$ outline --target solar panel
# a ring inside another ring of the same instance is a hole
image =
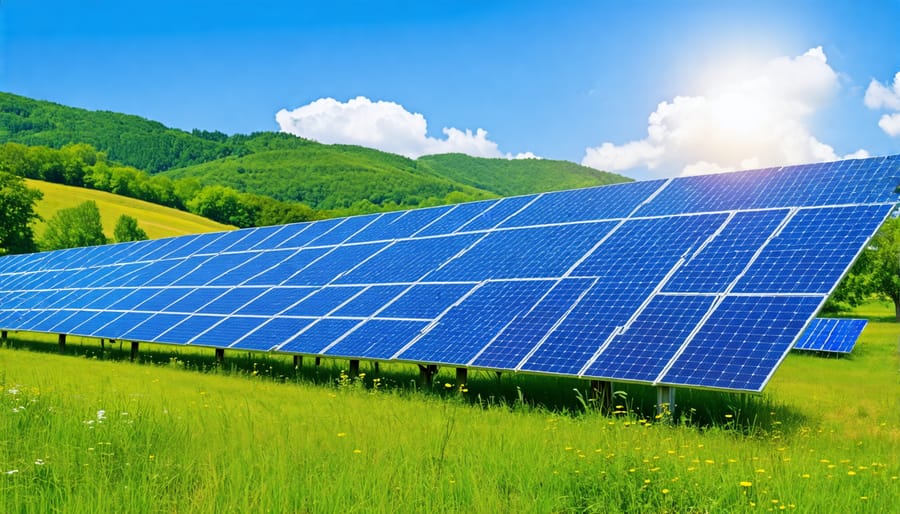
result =
[[[794,344],[794,349],[799,350],[846,354],[851,353],[859,337],[867,324],[867,320],[863,319],[829,318],[815,318],[810,323],[798,341]]]
[[[760,392],[791,347],[898,200],[894,189],[900,182],[900,156],[894,156],[622,184],[271,227],[0,258],[0,328],[68,333],[104,338],[481,368],[652,384]]]

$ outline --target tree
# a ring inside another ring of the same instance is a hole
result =
[[[99,209],[95,201],[87,201],[77,206],[60,210],[48,221],[41,244],[42,249],[51,250],[106,244],[107,240],[103,233]]]
[[[39,190],[31,189],[26,186],[23,178],[4,172],[0,172],[0,212],[2,216],[0,223],[0,255],[7,254],[35,252],[37,248],[35,243],[32,222],[41,219],[34,209],[35,203],[44,196]]]
[[[124,214],[119,217],[119,218],[114,229],[114,238],[116,242],[142,241],[148,239],[146,232],[138,226],[138,221],[134,218]]]
[[[894,303],[896,317],[900,322],[900,218],[889,218],[882,226],[870,242],[850,271],[829,299],[826,310],[839,310],[858,305],[874,295],[888,298]]]

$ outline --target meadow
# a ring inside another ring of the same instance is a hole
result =
[[[217,364],[210,349],[142,345],[138,362],[128,362],[129,348],[70,336],[65,354],[57,355],[54,337],[11,333],[8,346],[0,349],[0,512],[511,512],[897,512],[900,505],[900,389],[898,353],[900,326],[888,319],[892,307],[876,301],[855,313],[871,319],[852,355],[840,358],[792,352],[761,396],[679,389],[673,420],[657,418],[652,388],[616,384],[613,406],[603,410],[590,398],[587,382],[561,378],[472,372],[466,385],[456,384],[453,369],[441,370],[432,387],[418,383],[415,366],[362,364],[361,377],[348,377],[346,361],[324,361],[316,367],[308,357],[297,370],[289,357],[227,352],[224,364]]]
[[[234,228],[197,215],[162,206],[148,202],[101,191],[29,179],[25,179],[28,187],[40,190],[44,196],[36,205],[36,212],[44,219],[35,225],[35,234],[40,238],[43,234],[45,223],[60,209],[74,207],[86,201],[92,200],[96,202],[100,211],[104,232],[107,237],[112,237],[115,225],[119,217],[124,214],[139,220],[139,226],[144,229],[150,239],[178,236],[197,233],[229,230]]]

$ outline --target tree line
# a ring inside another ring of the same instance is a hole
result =
[[[59,149],[42,146],[29,146],[13,142],[0,145],[0,171],[21,177],[104,191],[194,213],[219,222],[244,228],[307,221],[320,217],[315,210],[301,203],[280,201],[269,197],[241,192],[226,186],[204,186],[195,178],[171,179],[165,176],[151,175],[139,169],[109,160],[106,154],[85,143],[68,144]]]

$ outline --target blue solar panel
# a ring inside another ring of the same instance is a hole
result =
[[[320,259],[312,263],[284,282],[287,285],[324,285],[329,283],[351,270],[383,248],[388,243],[369,243],[363,244],[337,247]]]
[[[463,232],[490,229],[498,226],[536,199],[537,195],[504,198],[491,204],[488,208],[456,230]]]
[[[355,317],[368,317],[373,315],[406,290],[409,286],[373,286],[366,289],[346,303],[333,313],[334,316]]]
[[[342,222],[336,225],[327,232],[308,243],[311,246],[321,246],[336,245],[342,243],[361,231],[381,216],[381,214],[370,214],[372,215],[356,216],[357,217],[344,218]]]
[[[313,240],[332,229],[337,225],[344,221],[340,218],[324,220],[303,224],[303,230],[298,232],[291,237],[278,244],[276,248],[290,248],[295,249],[303,247]]]
[[[263,270],[257,275],[246,280],[246,284],[251,285],[280,285],[321,257],[331,250],[327,248],[317,248],[296,251],[274,267]]]
[[[108,311],[93,312],[94,315],[88,318],[81,323],[70,328],[65,332],[72,334],[86,336],[93,336],[104,327],[124,314],[120,312]]]
[[[311,324],[314,320],[310,318],[270,318],[261,325],[254,331],[246,333],[230,347],[240,349],[268,351],[278,346],[291,339],[304,329]]]
[[[745,209],[875,203],[894,203],[897,199],[894,191],[900,181],[900,160],[897,155],[892,157],[855,160],[767,169],[679,178],[667,186],[658,197],[638,211],[639,216],[669,215],[693,212],[706,212]]]
[[[563,279],[558,283],[529,311],[512,322],[471,361],[472,366],[500,369],[515,369],[518,364],[566,313],[587,290],[596,282],[592,279]]]
[[[788,351],[798,334],[825,300],[819,296],[737,296],[725,298],[661,378],[662,383],[674,385],[688,385],[733,390],[760,391]]]
[[[108,338],[418,362],[745,391],[760,391],[802,329],[893,206],[900,177],[900,157],[889,157],[626,184],[298,224],[0,258],[0,324],[4,329],[57,331]]]
[[[812,293],[829,293],[845,272],[856,255],[881,224],[892,208],[892,205],[877,205],[804,209],[797,212],[777,237],[770,242],[736,286],[735,291],[768,293],[781,292]]]
[[[456,204],[453,208],[429,225],[420,230],[416,235],[422,237],[450,234],[454,232],[474,218],[478,216],[500,200],[490,200],[461,204]]]
[[[222,314],[224,315],[233,313],[250,303],[261,295],[268,291],[268,288],[256,287],[237,287],[229,290],[203,307],[203,312],[213,314]]]
[[[167,311],[179,313],[191,313],[196,312],[209,303],[226,293],[230,289],[223,287],[205,287],[192,290],[181,298],[167,307]]]
[[[480,235],[470,234],[400,241],[389,246],[337,280],[338,283],[352,284],[359,283],[411,282],[417,281],[446,262],[479,239]]]
[[[112,339],[122,339],[124,335],[141,324],[154,315],[147,313],[123,313],[122,315],[103,327],[103,333],[92,334]]]
[[[200,315],[187,317],[179,323],[166,329],[158,336],[156,340],[162,342],[180,344],[187,344],[199,334],[207,330],[224,319],[222,316]]]
[[[548,373],[576,375],[618,326],[623,326],[638,309],[653,288],[653,284],[644,284],[641,288],[634,284],[624,289],[621,284],[610,278],[594,285],[560,324],[536,349],[520,368],[521,370]]]
[[[334,356],[388,360],[409,341],[416,337],[429,323],[422,321],[390,320],[374,319],[366,322],[324,352],[327,356]]]
[[[411,236],[424,228],[451,210],[453,206],[442,206],[437,207],[390,213],[387,213],[350,239],[350,242],[374,241],[378,240],[404,238]]]
[[[813,351],[850,354],[867,323],[866,319],[828,318],[815,318],[810,323],[800,338],[795,344],[794,349],[799,350]]]
[[[445,314],[439,318],[437,325],[411,346],[398,355],[399,360],[465,365],[475,356],[485,343],[500,333],[507,325],[525,314],[554,285],[554,281],[513,281],[511,282],[490,282],[476,290],[462,303],[452,308]]]
[[[282,287],[270,289],[235,311],[237,314],[248,315],[254,315],[273,316],[283,311],[307,297],[318,289],[311,287]]]
[[[662,279],[682,257],[688,256],[700,246],[728,217],[723,214],[628,220],[605,241],[596,251],[577,267],[572,274],[578,276],[617,277],[621,285],[637,281],[639,287],[646,283],[655,283]]]
[[[608,186],[543,194],[527,209],[503,223],[500,227],[515,227],[570,222],[607,220],[626,217],[654,192],[664,184],[665,180],[656,180],[612,185]]]
[[[259,326],[267,320],[260,317],[251,317],[233,316],[224,319],[220,322],[204,332],[200,333],[190,341],[191,344],[198,345],[225,348],[229,347],[236,341]]]
[[[210,259],[201,267],[196,269],[173,282],[172,285],[195,286],[202,286],[209,283],[228,271],[243,264],[251,257],[256,254],[241,253],[218,254]]]
[[[250,281],[258,275],[263,274],[269,270],[277,266],[286,259],[292,256],[296,251],[286,249],[284,250],[273,250],[256,253],[249,253],[245,254],[247,258],[245,262],[229,270],[227,270],[215,279],[209,282],[210,285],[229,285],[242,284]]]
[[[560,277],[593,247],[616,224],[612,222],[596,223],[542,227],[499,231],[490,233],[462,255],[428,276],[429,281],[479,281],[488,279]]]
[[[355,319],[333,318],[323,318],[310,325],[296,337],[279,347],[280,351],[295,353],[316,354],[322,351],[360,323],[362,321]]]
[[[653,382],[661,372],[681,345],[709,310],[716,298],[709,296],[669,296],[659,295],[654,298],[627,329],[613,338],[582,375],[587,377],[644,382]]]
[[[114,339],[123,339],[137,341],[143,341],[154,342],[158,340],[161,335],[172,327],[180,323],[190,316],[183,314],[174,314],[158,313],[145,318],[141,323],[126,331],[120,336]],[[123,320],[124,316],[118,320]]]
[[[383,311],[378,315],[382,317],[411,318],[429,319],[435,318],[473,289],[474,284],[419,284],[412,287],[395,300]]]
[[[761,246],[771,235],[788,214],[788,210],[738,212],[709,245],[690,257],[685,264],[666,284],[664,290],[670,292],[724,292],[727,287],[747,265]]]
[[[285,315],[294,316],[324,316],[342,305],[363,291],[364,287],[327,287],[319,290],[302,301],[284,312]]]

